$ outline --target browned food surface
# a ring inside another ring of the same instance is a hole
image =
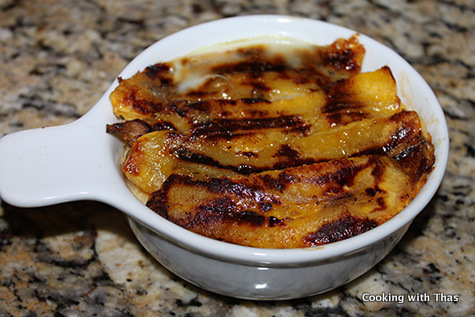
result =
[[[244,99],[251,103],[255,101],[285,99],[323,89],[330,83],[338,79],[347,78],[360,72],[361,66],[365,51],[355,36],[347,40],[341,39],[328,46],[317,46],[295,49],[291,55],[269,49],[267,45],[254,45],[224,52],[198,54],[169,62],[152,65],[128,79],[119,78],[120,86],[110,95],[116,115],[127,120],[137,118],[162,116],[182,114],[180,104],[213,99],[237,100]]]
[[[253,45],[218,53],[205,52],[169,62],[152,65],[129,79],[120,79],[120,84],[110,96],[116,115],[126,120],[108,126],[107,131],[121,139],[126,146],[126,155],[122,169],[128,180],[146,197],[148,207],[178,225],[205,236],[241,245],[270,248],[291,248],[315,246],[341,240],[364,232],[388,220],[398,213],[417,195],[434,163],[433,147],[417,112],[405,110],[398,97],[396,83],[388,66],[365,74],[360,72],[365,50],[358,42],[357,35],[347,39],[340,39],[328,46],[300,46],[294,48],[264,45]]]
[[[406,205],[418,189],[419,183],[410,181],[410,176],[399,169],[395,161],[381,156],[363,156],[352,158],[344,158],[321,163],[234,177],[197,180],[189,176],[174,175],[168,178],[161,189],[153,193],[147,205],[164,217],[186,228],[203,235],[239,244],[269,248],[285,248],[314,246],[336,241],[356,235],[372,228],[388,220],[398,212],[397,206]]]

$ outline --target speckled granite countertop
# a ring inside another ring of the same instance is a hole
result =
[[[475,97],[474,67],[475,63],[475,6],[472,0],[410,1],[318,1],[284,0],[232,1],[105,1],[101,0],[81,1],[27,1],[1,0],[0,5],[0,135],[24,129],[62,124],[77,119],[94,104],[125,65],[146,47],[165,36],[188,26],[223,17],[250,14],[288,14],[324,20],[355,29],[380,41],[394,49],[414,65],[435,91],[445,112],[450,131],[451,153],[446,176],[436,196],[415,221],[404,238],[386,258],[370,271],[348,285],[319,296],[283,302],[254,302],[222,297],[199,289],[174,276],[151,259],[132,235],[123,215],[112,208],[96,202],[78,202],[37,209],[20,209],[2,203],[0,214],[0,316],[97,316],[307,316],[328,315],[336,316],[409,315],[435,315],[466,316],[475,314],[474,286],[475,150],[474,109]],[[363,294],[405,294],[404,303],[382,301],[370,302],[364,300]],[[407,300],[409,294],[422,296],[412,303]]]

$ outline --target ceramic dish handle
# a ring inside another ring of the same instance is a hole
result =
[[[96,120],[97,114],[87,114],[76,121],[67,125],[23,131],[10,134],[0,139],[0,198],[10,204],[22,207],[37,207],[75,200],[89,199],[100,200],[111,181],[111,177],[117,173],[110,170],[114,168],[113,162],[104,162],[104,152],[110,148],[110,136],[105,133],[105,124]]]

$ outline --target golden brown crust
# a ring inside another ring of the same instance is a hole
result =
[[[291,66],[288,62],[285,55],[277,53],[270,55],[265,46],[257,45],[221,53],[188,57],[166,63],[159,63],[150,66],[128,79],[120,79],[120,85],[110,94],[116,116],[129,120],[139,117],[152,117],[157,113],[164,115],[178,111],[173,102],[195,102],[204,100],[225,99],[237,100],[242,98],[271,100],[288,98],[300,93],[306,93],[323,89],[330,83],[343,78],[348,78],[360,72],[362,62],[365,50],[355,36],[347,40],[341,39],[328,46],[316,46],[311,49],[295,50]],[[180,82],[190,76],[195,84],[189,89],[180,88]]]
[[[435,160],[432,143],[416,112],[404,110],[397,93],[397,86],[390,69],[386,67],[367,73],[360,73],[365,49],[354,36],[349,39],[339,39],[329,46],[294,49],[292,57],[262,45],[254,45],[216,54],[204,53],[165,63],[157,63],[128,79],[120,79],[120,84],[110,96],[115,114],[126,121],[107,126],[107,132],[117,136],[127,145],[127,155],[121,168],[134,188],[144,196],[149,195],[147,206],[170,221],[204,236],[248,246],[271,248],[291,248],[315,246],[348,238],[371,229],[399,213],[416,195],[425,182]]]
[[[225,241],[249,246],[271,248],[316,246],[326,242],[333,242],[358,234],[386,221],[405,207],[418,191],[418,186],[406,186],[409,176],[401,171],[393,160],[378,156],[364,156],[290,168],[280,171],[272,171],[244,176],[212,178],[203,181],[184,176],[174,174],[167,178],[162,188],[151,195],[147,206],[169,220],[199,234]]]

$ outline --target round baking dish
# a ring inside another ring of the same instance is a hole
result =
[[[120,169],[123,147],[121,143],[104,131],[106,125],[117,121],[112,111],[109,95],[118,84],[117,79],[92,109],[80,119],[68,125],[18,132],[3,137],[0,141],[0,196],[8,203],[22,207],[41,206],[76,200],[96,200],[112,205],[126,214],[132,229],[140,242],[163,266],[184,279],[202,288],[224,295],[247,299],[282,300],[318,294],[340,286],[360,276],[386,256],[402,237],[413,220],[432,198],[441,182],[447,162],[449,138],[444,116],[436,97],[422,77],[402,58],[390,49],[361,34],[358,39],[365,46],[366,52],[362,71],[372,71],[386,65],[390,67],[397,82],[399,95],[403,103],[416,110],[423,119],[435,145],[436,162],[426,184],[412,202],[403,211],[387,222],[367,232],[352,238],[318,247],[299,249],[262,249],[229,244],[197,235],[166,220],[144,206],[130,191],[125,183]],[[346,28],[314,20],[284,16],[261,15],[232,18],[205,23],[180,31],[157,42],[138,56],[121,72],[120,77],[127,78],[151,64],[176,58],[203,47],[226,42],[260,36],[276,36],[296,39],[326,46],[341,36],[347,38],[358,32]]]

